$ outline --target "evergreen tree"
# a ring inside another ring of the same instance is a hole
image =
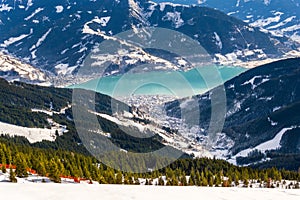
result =
[[[158,181],[158,185],[163,186],[164,186],[164,179],[163,181],[162,177],[159,177]]]
[[[200,172],[197,170],[196,175],[196,179],[195,184],[198,186],[203,186],[203,182],[204,174],[202,171],[200,176]]]
[[[261,180],[265,182],[263,183],[267,183],[268,181],[269,180],[267,171],[264,173],[262,173],[262,177],[263,179]]]
[[[172,186],[178,186],[179,182],[178,184],[178,180],[174,174],[170,180],[171,187]]]
[[[9,182],[16,183],[17,181],[16,177],[15,172],[14,172],[12,167],[10,167],[9,179],[11,181]]]
[[[234,180],[235,186],[238,186],[239,184],[239,179],[236,173],[234,176]]]
[[[189,179],[188,185],[191,186],[195,185],[193,179],[191,175]]]
[[[50,167],[49,176],[50,180],[56,183],[60,183],[61,181],[60,177],[60,173],[56,162],[53,160],[52,159],[50,163]]]
[[[123,178],[122,173],[119,171],[116,176],[116,180],[115,183],[118,184],[122,184],[122,180]]]
[[[204,177],[203,176],[201,186],[206,186],[204,187],[208,186],[208,182],[206,178]]]
[[[210,188],[211,186],[212,188],[213,184],[214,181],[212,176],[209,176],[208,180],[208,184]]]
[[[184,172],[183,173],[180,180],[182,186],[186,186],[187,184],[186,176]]]
[[[171,180],[167,180],[166,186],[172,186],[172,184]]]
[[[107,181],[106,180],[102,175],[99,179],[99,184],[107,184]]]
[[[38,174],[42,176],[46,176],[46,172],[47,174],[45,166],[43,162],[39,162],[38,166],[36,170]]]
[[[212,183],[216,186],[222,185],[221,184],[221,174],[217,174],[216,176],[215,174],[214,183]]]
[[[242,179],[245,180],[249,180],[249,173],[247,168],[242,168]]]
[[[130,185],[134,184],[133,178],[130,174],[128,178],[129,179],[129,183]]]
[[[26,162],[25,163],[24,155],[22,154],[17,154],[16,163],[15,162],[16,167],[16,171],[15,172],[17,177],[23,178],[24,177],[28,177]]]
[[[105,175],[105,177],[104,177],[107,183],[110,184],[115,184],[115,175],[113,171],[114,170],[109,170]]]
[[[249,183],[248,179],[245,179],[244,182],[244,187],[248,187]]]
[[[6,164],[6,157],[4,152],[0,147],[0,164]]]
[[[135,183],[134,181],[135,185],[140,185],[140,182],[138,178],[136,176],[135,179]]]
[[[5,164],[2,164],[2,165],[1,169],[2,173],[6,173],[6,168]]]
[[[125,185],[129,185],[130,183],[129,184],[129,179],[126,175],[124,178],[124,183]]]

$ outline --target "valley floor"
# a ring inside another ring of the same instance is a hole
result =
[[[255,200],[259,199],[268,200],[296,200],[300,199],[300,190],[267,189],[247,188],[248,189],[240,188],[220,188],[198,187],[191,186],[181,187],[156,186],[114,185],[98,185],[76,184],[32,183],[24,184],[0,183],[0,191],[1,197],[12,199],[33,200],[47,199],[52,200],[60,199],[64,200],[95,199],[109,199],[114,200],[141,199],[145,200],[178,199],[211,199],[233,200],[237,199],[248,200]]]

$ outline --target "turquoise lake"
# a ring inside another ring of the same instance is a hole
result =
[[[203,93],[210,89],[217,86],[246,71],[246,69],[241,67],[223,66],[208,66],[193,69],[188,71],[182,71],[178,72],[174,71],[167,72],[167,71],[158,72],[136,73],[130,73],[123,75],[109,76],[91,80],[81,84],[70,86],[72,88],[82,88],[95,91],[115,97],[124,97],[132,95],[164,95],[182,97],[190,96]]]

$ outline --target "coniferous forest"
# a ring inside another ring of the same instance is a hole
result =
[[[158,179],[155,185],[182,186],[206,186],[215,187],[219,186],[226,187],[236,186],[242,183],[244,187],[251,187],[251,183],[260,183],[261,187],[277,187],[273,184],[288,180],[295,180],[294,186],[288,185],[286,187],[299,188],[300,176],[300,172],[283,170],[279,170],[275,168],[263,169],[264,170],[245,167],[238,167],[223,160],[204,158],[190,159],[192,158],[183,158],[176,161],[163,169],[146,173],[130,173],[118,171],[106,166],[98,161],[93,157],[69,151],[63,150],[43,149],[29,146],[25,144],[16,144],[14,139],[7,136],[0,138],[0,160],[2,173],[7,171],[6,167],[10,166],[10,182],[17,182],[16,176],[22,178],[26,177],[31,173],[35,173],[41,176],[47,177],[54,182],[60,183],[62,177],[71,177],[77,180],[83,179],[84,180],[96,181],[102,184],[140,184],[139,179],[142,178],[146,180],[145,185],[152,185],[153,179]]]

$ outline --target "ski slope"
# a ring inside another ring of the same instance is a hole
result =
[[[0,183],[0,193],[2,197],[11,199],[34,200],[46,199],[53,200],[59,199],[64,200],[98,199],[119,200],[136,199],[151,200],[155,199],[159,200],[170,199],[208,199],[212,200],[216,199],[229,200],[241,200],[239,199],[248,200],[256,199],[270,200],[268,199],[277,200],[296,200],[300,199],[300,190],[290,190],[268,189],[258,189],[228,188],[191,187],[141,186],[107,185],[68,184],[38,183],[26,184],[22,184]]]

